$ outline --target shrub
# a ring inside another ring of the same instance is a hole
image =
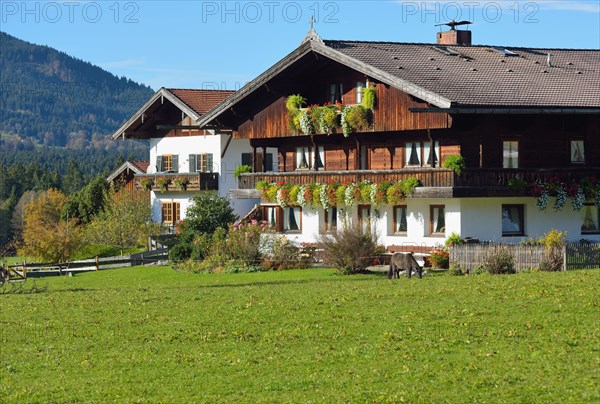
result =
[[[443,168],[450,169],[454,171],[457,175],[461,175],[465,168],[465,164],[464,159],[461,155],[448,155],[444,160],[443,164]]]
[[[465,275],[460,265],[456,264],[451,264],[453,265],[450,265],[448,273],[453,276],[460,276]]]
[[[552,229],[541,237],[538,242],[545,247],[545,259],[540,264],[540,270],[545,271],[561,271],[563,268],[563,249],[565,242],[567,232],[561,232],[555,229]]]
[[[192,254],[193,246],[192,244],[184,242],[180,242],[169,249],[169,253],[168,254],[169,260],[174,261],[183,261],[189,259]]]
[[[308,265],[308,261],[304,255],[302,255],[302,249],[295,243],[282,236],[275,237],[267,237],[263,250],[264,256],[261,265],[264,270],[284,270],[304,268]]]
[[[364,232],[360,229],[345,224],[333,234],[329,235],[319,235],[317,238],[317,247],[323,250],[324,258],[325,262],[345,274],[354,274],[362,272],[366,267],[370,258],[376,254],[378,244],[376,235],[371,232]]]
[[[486,257],[483,262],[482,267],[485,272],[492,274],[512,274],[516,273],[514,266],[514,260],[512,255],[506,247],[499,246]]]

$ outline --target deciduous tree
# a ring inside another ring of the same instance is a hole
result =
[[[45,261],[64,263],[71,259],[81,245],[81,231],[74,221],[67,221],[61,220],[61,213],[68,198],[58,190],[50,189],[25,206],[23,238],[23,243],[19,254],[30,256]]]

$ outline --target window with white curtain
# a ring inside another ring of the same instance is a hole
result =
[[[507,168],[510,169],[519,167],[518,158],[518,141],[503,141],[503,168]]]
[[[334,231],[337,227],[337,207],[332,207],[327,210],[324,210],[324,232],[330,232]]]
[[[296,150],[296,169],[308,169],[311,165],[311,158],[310,147],[297,147]]]
[[[407,233],[407,205],[400,205],[394,206],[393,223],[393,233],[398,234]]]
[[[283,230],[286,231],[301,231],[301,221],[302,209],[299,207],[287,207],[283,209],[283,219],[284,217]]]
[[[360,104],[362,103],[363,95],[363,90],[365,86],[365,83],[361,82],[357,82],[356,85],[356,104]]]
[[[581,210],[581,234],[600,234],[600,208],[596,207],[594,203],[586,203]]]
[[[405,143],[405,166],[439,166],[440,156],[440,146],[438,141],[435,141],[432,148],[432,142],[409,142]]]
[[[445,205],[430,205],[430,235],[444,235],[445,231]]]
[[[296,169],[314,169],[321,170],[325,168],[325,151],[324,146],[318,146],[315,151],[315,147],[296,147]]]
[[[571,163],[576,164],[581,164],[585,163],[584,144],[584,140],[571,140],[570,147]]]

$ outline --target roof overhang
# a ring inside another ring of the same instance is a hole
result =
[[[161,88],[128,120],[116,131],[112,134],[112,139],[135,137],[127,133],[131,128],[139,122],[143,122],[144,114],[153,106],[157,103],[164,103],[165,99],[181,110],[182,112],[191,117],[194,121],[198,121],[200,119],[200,115],[193,110],[172,93],[165,88]]]
[[[120,166],[116,169],[106,178],[107,182],[111,182],[114,180],[122,173],[127,169],[131,170],[135,174],[146,174],[140,168],[131,162],[127,161]]]
[[[274,65],[219,104],[212,108],[197,121],[199,126],[204,128],[226,111],[241,101],[306,55],[311,52],[321,55],[362,73],[378,81],[396,88],[410,95],[423,100],[439,108],[449,108],[452,104],[451,100],[386,72],[342,53],[323,44],[319,41],[311,40],[304,42],[297,48]]]

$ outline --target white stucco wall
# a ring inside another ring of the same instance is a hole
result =
[[[229,190],[237,188],[237,180],[232,176],[236,167],[241,164],[241,154],[251,152],[249,140],[241,139],[232,139],[229,144],[225,150],[229,136],[225,135],[214,135],[208,130],[205,135],[184,137],[169,137],[150,140],[150,166],[147,173],[156,173],[156,156],[171,154],[178,155],[178,172],[183,173],[189,173],[189,154],[213,153],[213,171],[219,173],[219,189],[218,194],[222,197],[227,197]],[[166,202],[180,202],[182,220],[186,217],[186,211],[189,205],[189,199],[196,193],[192,192],[167,192],[163,193],[151,192],[151,199],[153,220],[161,222],[161,203]],[[247,214],[258,201],[258,199],[231,199],[230,203],[236,214],[241,217]],[[221,158],[223,150],[226,154]]]
[[[384,206],[378,209],[371,207],[371,220],[373,228],[379,236],[380,242],[386,246],[395,245],[429,246],[441,245],[454,232],[464,237],[479,238],[482,242],[487,240],[514,243],[530,237],[536,238],[553,229],[567,232],[567,240],[576,241],[584,239],[600,241],[600,235],[581,235],[581,213],[573,211],[569,203],[559,212],[555,212],[550,205],[544,212],[537,211],[534,198],[528,197],[516,198],[415,199],[407,199],[407,236],[393,235],[393,212],[391,206]],[[324,210],[308,208],[303,209],[301,233],[285,233],[286,237],[297,242],[308,243],[315,242],[317,236],[324,226]],[[502,237],[502,204],[525,204],[525,237]],[[429,235],[430,205],[445,205],[445,232],[443,237]],[[357,223],[358,207],[353,207],[338,209],[338,227],[344,222],[346,216],[350,224]]]

